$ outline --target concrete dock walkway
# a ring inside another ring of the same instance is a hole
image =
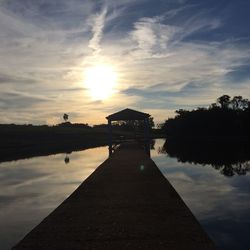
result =
[[[82,183],[77,190],[36,227],[21,241],[12,249],[112,249],[182,249],[195,249],[200,250],[215,249],[213,244],[183,201],[147,154],[136,144],[127,144],[122,146],[108,159],[97,168],[95,172]]]

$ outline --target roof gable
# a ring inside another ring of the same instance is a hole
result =
[[[114,121],[127,120],[143,120],[149,117],[150,116],[149,114],[134,110],[128,108],[123,110],[110,115],[106,117],[106,119]]]

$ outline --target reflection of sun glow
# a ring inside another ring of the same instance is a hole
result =
[[[94,100],[103,100],[111,96],[114,91],[114,87],[116,83],[116,74],[113,69],[109,66],[99,65],[100,66],[91,67],[86,69],[85,74],[85,85],[88,89],[89,90],[91,95]]]

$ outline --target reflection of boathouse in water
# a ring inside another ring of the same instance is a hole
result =
[[[125,121],[142,123],[144,128],[144,136],[142,137],[140,134],[138,135],[135,133],[138,132],[134,126],[135,138],[136,139],[142,140],[144,138],[143,142],[145,146],[146,151],[150,154],[150,145],[149,147],[150,141],[150,130],[149,119],[150,115],[149,114],[130,109],[129,110],[128,108],[110,115],[105,118],[108,120],[108,126],[109,134],[108,132],[109,137],[108,141],[109,145],[109,155],[111,155],[113,151],[113,146],[112,146],[114,142],[113,140],[112,127],[112,122],[120,122]]]

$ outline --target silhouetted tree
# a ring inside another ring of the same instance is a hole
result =
[[[152,129],[155,125],[153,117],[149,117],[149,127]]]
[[[183,109],[180,109],[175,111],[177,114],[177,115],[182,116],[184,116],[190,112],[188,111]]]
[[[218,108],[218,107],[217,103],[212,103],[209,107],[209,109],[213,109]]]
[[[239,109],[240,109],[241,105],[243,99],[242,96],[235,96],[232,100],[232,108],[236,110]]]
[[[232,104],[232,108],[235,110],[246,110],[244,109],[248,108],[249,103],[248,99],[243,99],[243,97],[241,96],[237,96],[233,97],[233,98],[231,102]]]
[[[220,104],[221,108],[228,108],[229,106],[230,100],[230,96],[228,95],[224,95],[222,96],[217,99],[217,103]]]
[[[69,115],[65,113],[64,112],[63,118],[65,122],[67,122],[69,118]]]

